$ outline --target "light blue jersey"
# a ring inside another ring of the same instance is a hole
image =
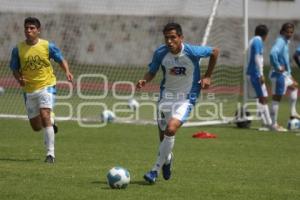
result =
[[[208,57],[212,54],[213,48],[206,46],[197,46],[184,43],[181,52],[175,55],[171,53],[166,45],[163,45],[157,49],[154,53],[153,59],[149,65],[149,72],[155,75],[161,66],[163,73],[163,78],[161,82],[160,89],[160,98],[181,99],[189,99],[191,104],[195,104],[200,92],[200,84],[198,83],[200,79],[200,67],[199,62],[201,58]]]
[[[262,72],[262,70],[259,65],[258,62],[262,65],[263,65],[263,55],[264,45],[261,37],[260,36],[256,36],[252,38],[249,43],[248,63],[247,70],[247,75],[251,76],[252,77],[259,77],[263,75]]]
[[[291,73],[290,61],[289,56],[289,41],[285,38],[282,36],[281,36],[276,39],[275,43],[272,47],[270,54],[270,62],[273,69],[272,73],[272,77],[277,76],[280,74],[279,69],[280,67],[284,67],[285,71],[285,73],[283,74],[290,75]]]

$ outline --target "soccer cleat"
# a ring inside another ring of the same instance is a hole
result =
[[[47,155],[45,161],[46,163],[53,164],[55,162],[55,158],[53,156],[49,155]]]
[[[155,183],[156,179],[158,176],[158,175],[157,171],[150,171],[144,175],[144,179],[151,184]]]
[[[280,132],[287,132],[287,129],[281,126],[277,125],[273,125],[272,128],[273,131]]]
[[[162,173],[163,177],[165,180],[169,180],[171,176],[171,168],[173,157],[173,153],[171,153],[171,157],[170,161],[166,164],[166,162],[162,167]]]
[[[295,118],[300,120],[300,115],[297,113],[296,113],[292,115],[291,114],[290,119],[294,119]]]

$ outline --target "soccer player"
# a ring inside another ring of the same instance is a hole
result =
[[[279,107],[279,103],[282,97],[286,92],[288,88],[290,91],[290,112],[291,118],[298,118],[300,117],[296,110],[296,105],[298,93],[298,84],[292,76],[291,73],[290,61],[289,52],[289,39],[293,36],[294,30],[294,24],[290,23],[284,23],[281,28],[280,35],[276,40],[271,50],[270,55],[270,60],[272,68],[272,71],[270,75],[271,80],[272,84],[272,94],[273,92],[272,101],[271,113],[272,121],[273,125],[278,127],[282,131],[287,131],[283,127],[279,126],[277,122]]]
[[[263,72],[264,63],[263,62],[263,57],[264,43],[267,38],[268,34],[268,29],[266,25],[258,25],[255,29],[255,36],[250,40],[249,45],[248,63],[247,70],[247,77],[249,89],[249,96],[252,97],[258,98],[258,111],[261,115],[263,126],[258,130],[264,131],[268,131],[272,129],[277,131],[277,127],[272,128],[272,122],[267,101],[268,94],[265,82],[265,78]]]
[[[176,23],[169,23],[164,26],[163,32],[165,44],[156,49],[151,62],[149,65],[149,70],[145,74],[142,80],[139,80],[136,85],[137,90],[143,87],[154,78],[160,67],[164,75],[160,87],[160,97],[158,102],[157,115],[157,119],[161,142],[159,147],[159,151],[157,159],[152,169],[144,175],[144,179],[150,183],[155,183],[156,180],[162,168],[163,179],[167,180],[171,178],[171,164],[173,156],[172,151],[175,141],[175,135],[177,131],[188,118],[199,95],[201,88],[208,88],[211,83],[211,76],[216,63],[219,52],[219,49],[206,46],[197,46],[188,44],[183,42],[184,39],[181,26]],[[202,78],[200,78],[200,68],[199,64],[200,58],[209,57],[208,69]]]
[[[29,17],[24,20],[24,31],[26,39],[16,45],[13,49],[11,55],[10,67],[16,80],[23,89],[26,109],[30,124],[34,131],[39,131],[43,129],[46,148],[46,157],[45,162],[50,163],[54,163],[55,156],[54,147],[55,138],[53,125],[51,121],[51,114],[54,104],[56,90],[55,86],[56,80],[50,60],[51,58],[60,65],[64,72],[68,81],[73,81],[73,76],[69,69],[68,63],[63,57],[61,51],[57,48],[55,44],[39,38],[41,30],[41,24],[38,18],[33,17]]]
[[[299,68],[300,68],[300,45],[299,45],[295,52],[293,56],[294,60]]]

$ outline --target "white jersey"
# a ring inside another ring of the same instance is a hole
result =
[[[171,53],[166,45],[163,45],[156,50],[153,57],[152,61],[149,65],[149,72],[155,74],[161,66],[163,73],[163,78],[161,82],[160,91],[160,99],[163,98],[176,99],[180,100],[185,99],[189,99],[192,104],[195,104],[200,92],[200,84],[198,83],[200,80],[200,68],[199,64],[200,58],[205,57],[209,57],[212,53],[212,47],[204,46],[198,46],[186,44],[183,44],[181,52],[179,54],[175,55]]]

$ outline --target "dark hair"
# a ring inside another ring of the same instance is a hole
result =
[[[172,30],[176,30],[176,32],[180,37],[183,33],[182,34],[182,29],[180,25],[180,24],[172,22],[170,23],[169,23],[164,26],[163,32],[165,35],[165,33],[170,31]]]
[[[267,35],[269,31],[267,26],[263,24],[261,24],[257,26],[256,25],[255,32],[256,37],[257,35],[263,37]]]
[[[282,33],[284,32],[291,28],[294,30],[294,24],[289,22],[285,23],[284,23],[281,28],[280,30],[280,34],[284,34]]]
[[[34,17],[27,17],[26,19],[25,17],[24,23],[24,27],[26,24],[30,24],[34,25],[38,28],[42,27],[41,26],[41,24],[38,18]]]

